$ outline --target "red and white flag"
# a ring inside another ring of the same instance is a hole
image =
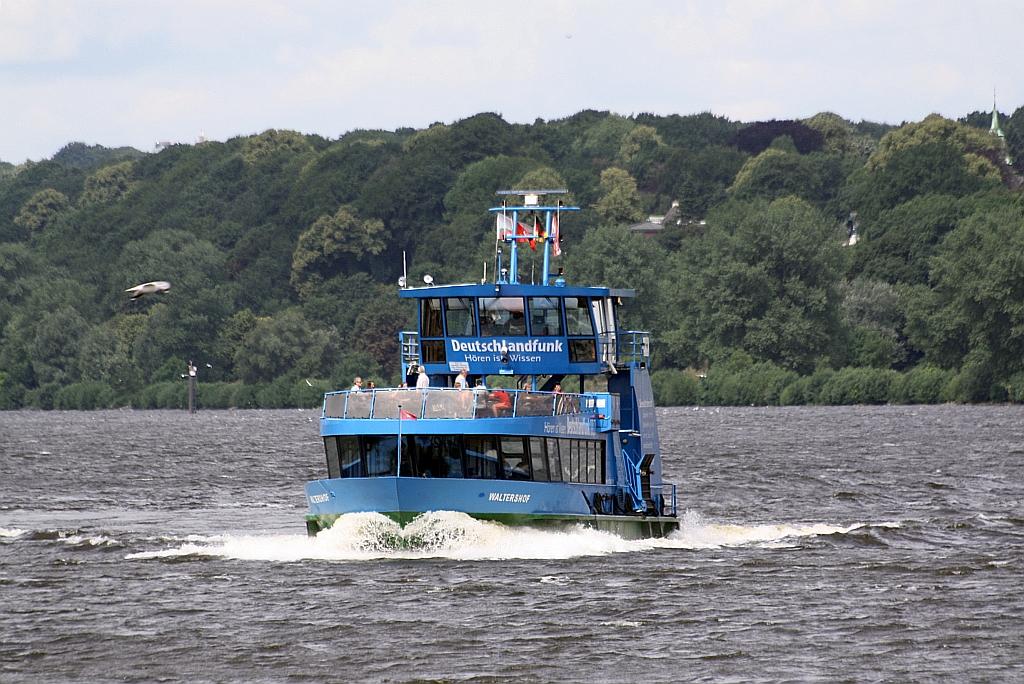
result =
[[[518,241],[531,240],[530,232],[527,226],[520,222],[516,224],[515,239]]]
[[[552,218],[550,237],[552,244],[553,256],[560,256],[562,252],[560,245],[560,238],[558,216],[557,211]]]
[[[417,416],[411,412],[403,409],[400,409],[400,420],[417,420]]]
[[[514,228],[513,222],[511,218],[505,214],[497,214],[497,238],[499,241],[508,239],[512,236]]]

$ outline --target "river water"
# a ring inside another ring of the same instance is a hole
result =
[[[897,406],[889,407],[677,408],[659,410],[666,476],[677,483],[684,527],[670,539],[629,542],[588,529],[562,533],[516,530],[440,512],[404,534],[421,542],[404,549],[386,522],[373,515],[353,516],[313,540],[305,536],[303,484],[326,471],[314,411],[121,411],[0,413],[0,682],[645,682],[1024,681],[1024,407],[1020,406]]]

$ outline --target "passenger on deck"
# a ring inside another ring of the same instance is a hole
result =
[[[492,399],[494,403],[491,406],[494,417],[500,417],[499,414],[504,411],[512,409],[512,401],[510,395],[502,389],[498,387],[491,395]]]
[[[425,367],[420,366],[418,371],[418,375],[416,383],[416,388],[428,388],[430,385],[430,381],[429,377],[426,372]]]
[[[555,402],[555,414],[561,414],[566,413],[565,398],[562,392],[562,388],[560,384],[556,383],[552,390]]]
[[[468,373],[468,369],[464,369],[460,371],[460,374],[455,378],[454,387],[460,389],[469,389]]]
[[[353,383],[353,387],[352,385],[351,391],[357,391],[362,389],[363,382],[361,377],[355,377]]]

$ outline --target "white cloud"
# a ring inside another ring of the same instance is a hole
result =
[[[65,3],[40,3],[5,0],[0,5],[0,64],[9,64],[59,61],[73,57],[77,54],[83,37],[81,30],[82,24],[75,20],[73,8]]]
[[[942,0],[927,3],[859,0],[658,1],[639,3],[521,0],[498,5],[458,0],[388,4],[287,2],[280,0],[217,2],[162,0],[142,3],[3,0],[0,6],[0,159],[46,158],[72,139],[149,149],[156,138],[190,141],[202,130],[218,140],[275,126],[334,136],[356,127],[423,126],[494,110],[517,122],[564,117],[586,108],[685,114],[707,110],[745,120],[802,117],[829,109],[849,118],[894,122],[919,119],[933,110],[953,117],[988,107],[994,85],[1004,112],[1024,103],[1024,45],[1016,37],[1024,18],[1024,4],[966,4]]]

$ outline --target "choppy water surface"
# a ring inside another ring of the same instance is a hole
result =
[[[1024,673],[1024,410],[1020,407],[923,407],[660,409],[666,476],[677,483],[684,528],[670,539],[630,542],[587,529],[563,534],[511,529],[449,513],[436,513],[402,530],[376,515],[354,515],[313,540],[305,537],[303,483],[325,471],[314,411],[141,412],[131,411],[0,413],[0,681],[602,682],[753,681],[1023,681]]]

